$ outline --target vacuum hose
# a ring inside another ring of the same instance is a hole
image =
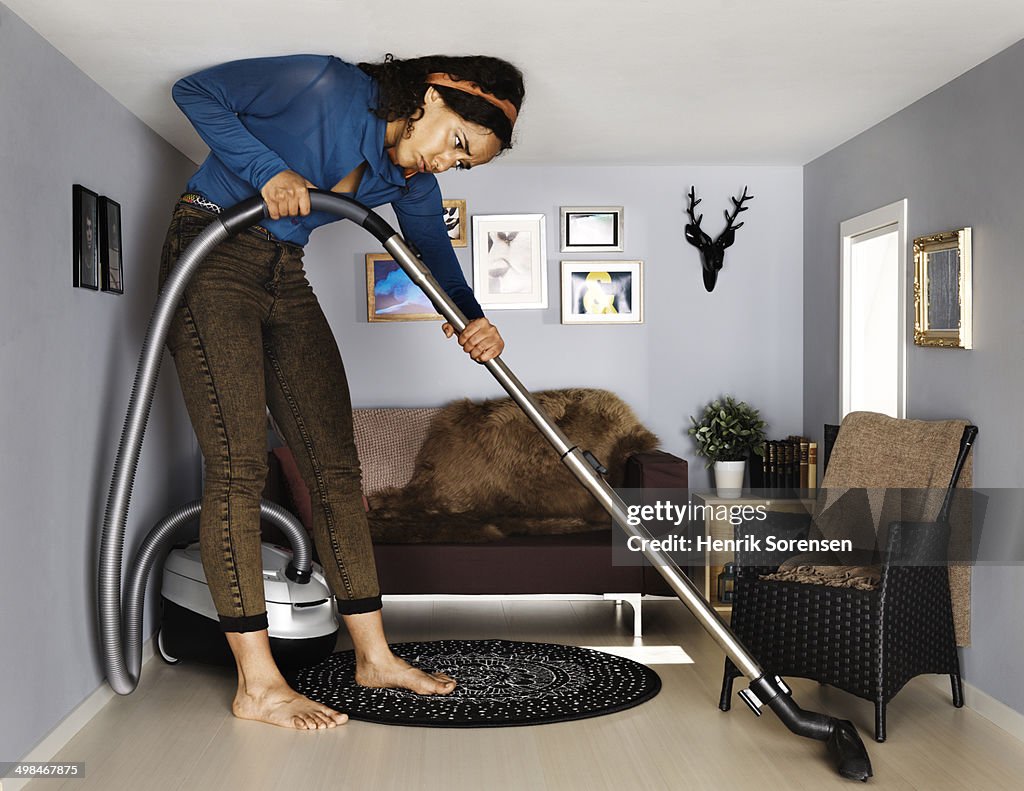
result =
[[[264,217],[263,203],[259,201],[244,213],[249,222],[227,224],[215,221],[202,231],[183,253],[165,283],[150,320],[141,351],[112,475],[104,517],[99,558],[98,591],[99,626],[104,669],[112,689],[120,695],[130,694],[137,687],[141,665],[141,641],[145,592],[150,570],[163,549],[171,543],[180,527],[198,517],[202,505],[197,501],[180,508],[160,521],[144,540],[129,571],[124,614],[121,603],[121,574],[126,519],[143,439],[154,395],[165,342],[173,315],[195,270],[208,253],[230,235]],[[261,515],[279,527],[289,538],[294,554],[285,574],[296,582],[306,582],[311,578],[312,552],[306,531],[298,520],[284,509],[265,501],[260,504]]]
[[[219,242],[266,217],[266,205],[256,196],[221,213],[188,247],[167,280],[147,331],[113,474],[104,523],[100,557],[99,604],[104,661],[111,686],[121,695],[133,691],[138,679],[142,597],[149,566],[178,525],[199,513],[195,502],[164,519],[144,543],[130,583],[126,628],[133,641],[130,650],[131,670],[126,669],[121,646],[120,598],[121,558],[126,515],[141,444],[167,332],[174,311],[196,266]],[[841,776],[864,781],[872,775],[870,759],[855,727],[848,721],[800,709],[791,699],[790,692],[780,678],[768,675],[672,559],[660,551],[646,548],[643,552],[717,644],[750,681],[750,687],[739,694],[757,715],[767,705],[793,733],[827,743]],[[483,364],[559,454],[564,464],[629,536],[650,537],[645,526],[630,523],[624,502],[596,470],[587,452],[573,445],[499,356]],[[352,220],[374,235],[458,334],[466,328],[466,319],[407,244],[380,216],[350,198],[329,192],[310,190],[311,208]],[[284,512],[275,518],[295,520]]]

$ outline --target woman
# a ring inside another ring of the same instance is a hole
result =
[[[360,491],[360,467],[353,440],[350,399],[339,349],[302,269],[302,249],[312,229],[338,218],[310,211],[308,187],[345,193],[372,207],[391,202],[404,234],[469,321],[457,340],[474,361],[485,362],[500,354],[504,344],[496,328],[485,317],[465,281],[444,227],[440,193],[433,173],[482,165],[511,145],[512,129],[524,95],[520,71],[496,58],[438,56],[355,66],[331,57],[305,55],[231,62],[189,76],[173,86],[174,99],[212,150],[175,209],[161,261],[160,285],[179,255],[220,209],[259,193],[268,206],[270,218],[222,243],[200,265],[176,314],[168,342],[206,464],[200,531],[201,554],[213,598],[238,670],[238,689],[232,708],[236,716],[299,729],[331,728],[348,718],[293,691],[280,673],[269,650],[260,547],[259,502],[266,475],[265,413],[268,405],[297,461],[313,498],[315,545],[356,650],[356,682],[372,687],[409,689],[422,694],[450,694],[456,682],[445,674],[420,672],[392,654],[384,635],[374,558]],[[447,322],[441,327],[448,338],[455,332]]]

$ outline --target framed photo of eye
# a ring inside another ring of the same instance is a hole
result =
[[[915,271],[914,291],[915,309],[915,344],[922,346],[971,349],[973,345],[972,330],[972,278],[971,227],[915,238],[914,243]]]
[[[484,309],[542,309],[548,307],[545,220],[544,214],[520,214],[516,215],[473,215],[473,287],[476,298]]]

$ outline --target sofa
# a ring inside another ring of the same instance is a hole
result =
[[[655,568],[612,564],[612,520],[568,470],[551,447],[510,398],[479,401],[462,400],[435,408],[360,408],[353,411],[356,444],[361,464],[364,496],[383,596],[502,596],[538,594],[568,598],[603,597],[632,604],[635,634],[640,634],[640,602],[643,595],[674,595]],[[613,487],[685,488],[688,483],[687,461],[658,449],[658,441],[620,398],[606,390],[575,388],[534,393],[542,408],[580,449],[591,451],[607,469],[606,478]],[[270,450],[268,483],[263,496],[293,511],[309,530],[313,518],[309,494],[288,448],[279,442]],[[279,540],[272,526],[264,524],[265,540]]]

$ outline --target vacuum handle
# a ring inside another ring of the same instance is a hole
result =
[[[349,196],[317,189],[309,189],[311,210],[328,213],[354,222],[372,234],[395,259],[409,277],[424,293],[442,316],[460,334],[468,324],[467,319],[437,282],[414,250],[393,227],[375,212]],[[265,203],[258,194],[223,211],[218,217],[228,234],[233,235],[269,217]]]
[[[372,210],[350,197],[327,191],[316,189],[309,189],[309,195],[312,210],[328,213],[353,221],[374,235],[383,245],[397,233],[387,222]],[[269,217],[267,207],[261,196],[254,196],[223,211],[218,217],[231,236]]]

